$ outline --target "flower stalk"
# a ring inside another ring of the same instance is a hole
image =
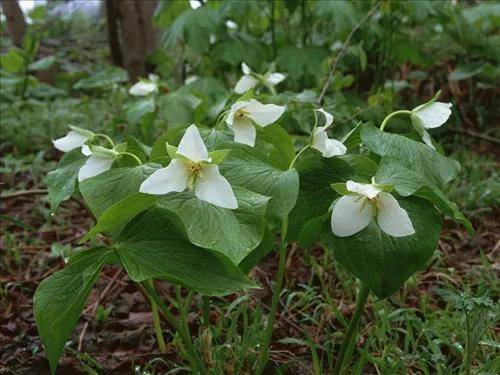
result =
[[[383,121],[380,127],[380,131],[384,131],[385,128],[390,119],[398,115],[404,115],[402,114],[410,115],[410,117],[413,113],[412,111],[406,110],[399,110],[389,114]]]
[[[346,354],[354,343],[357,335],[359,324],[360,318],[363,310],[368,298],[370,292],[368,287],[362,282],[357,296],[355,309],[354,314],[351,320],[346,333],[344,337],[339,355],[334,368],[333,375],[340,375],[347,362],[345,364],[346,357],[345,359]]]

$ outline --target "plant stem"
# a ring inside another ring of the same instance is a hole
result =
[[[303,152],[309,148],[310,144],[308,144],[302,148],[296,155],[292,161],[289,169],[292,169],[294,166],[298,158]]]
[[[142,161],[134,154],[129,152],[120,152],[120,155],[127,155],[135,159],[135,160],[138,164],[139,166],[142,165]]]
[[[100,133],[96,133],[95,136],[96,137],[100,137],[106,139],[108,143],[109,143],[112,148],[114,148],[114,143],[110,137],[104,134]]]
[[[413,114],[413,112],[408,110],[399,110],[389,114],[383,121],[380,127],[380,130],[383,132],[388,122],[391,118],[395,116],[404,114],[411,115]]]
[[[143,282],[139,285],[141,285],[148,296],[152,298],[162,312],[165,316],[168,322],[180,336],[189,353],[189,360],[193,368],[197,368],[201,373],[205,374],[207,373],[204,366],[203,362],[194,347],[190,337],[187,335],[185,330],[180,327],[177,321],[171,312],[168,308],[163,302],[154,289],[147,282]]]
[[[149,296],[152,312],[153,323],[157,340],[158,345],[161,353],[166,353],[166,347],[162,332],[159,315],[158,311],[158,307],[156,303],[153,298]],[[152,280],[148,280],[149,284],[150,284],[151,288],[154,288],[153,280],[151,279]]]
[[[357,296],[355,310],[342,343],[341,349],[337,360],[335,366],[334,370],[333,375],[339,375],[342,373],[342,369],[347,363],[343,363],[345,360],[345,356],[353,341],[356,337],[357,332],[361,315],[369,295],[369,288],[365,284],[361,282],[360,289]]]
[[[466,348],[465,369],[465,373],[466,375],[470,375],[471,373],[471,368],[472,356],[470,344],[471,341],[470,328],[469,316],[466,310],[465,312],[466,324],[466,331],[467,337]]]
[[[271,309],[267,325],[265,329],[261,351],[256,366],[256,375],[262,374],[268,359],[268,353],[273,330],[273,326],[281,292],[285,269],[286,261],[286,246],[287,248],[286,238],[288,227],[288,215],[282,220],[280,245],[279,252],[279,264],[277,278],[272,298]]]

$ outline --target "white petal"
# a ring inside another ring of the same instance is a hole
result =
[[[237,201],[231,186],[227,180],[220,174],[217,165],[207,165],[202,168],[201,172],[196,179],[194,191],[195,195],[200,199],[208,202],[212,204],[223,208],[234,209],[238,207]]]
[[[332,231],[336,236],[345,237],[353,235],[368,226],[372,219],[373,215],[373,207],[371,203],[365,202],[366,198],[356,195],[347,195],[340,198],[336,203],[332,211],[331,226]]]
[[[326,152],[326,142],[328,138],[327,134],[325,130],[327,128],[323,127],[316,127],[313,131],[313,135],[312,139],[311,146],[312,147],[321,152],[322,154]]]
[[[245,109],[248,113],[248,117],[249,117],[258,125],[263,127],[272,123],[276,121],[284,112],[286,108],[284,106],[280,106],[272,104],[263,104],[254,99],[251,99]]]
[[[367,197],[371,199],[377,196],[383,189],[376,186],[372,184],[358,183],[355,182],[351,180],[350,180],[346,182],[346,187],[348,191],[356,193]]]
[[[249,119],[243,118],[243,119],[235,121],[232,127],[235,136],[234,139],[235,142],[242,143],[254,147],[255,143],[256,135],[256,131],[255,127]]]
[[[212,160],[208,157],[208,152],[206,147],[200,135],[198,128],[193,124],[186,129],[185,133],[180,142],[177,151],[178,154],[182,155],[195,162],[206,161]]]
[[[424,128],[436,128],[442,125],[447,121],[451,114],[451,103],[435,102],[430,104],[417,107],[413,111],[419,118]]]
[[[424,129],[422,129],[422,138],[423,142],[433,149],[435,149],[434,145],[433,145],[431,137],[429,133]]]
[[[268,84],[273,85],[273,86],[278,84],[283,81],[286,77],[286,75],[279,73],[275,72],[277,73],[267,73],[264,77],[264,79]]]
[[[114,158],[106,158],[95,156],[90,156],[85,163],[80,169],[78,173],[78,181],[82,181],[100,174],[110,169],[113,163]]]
[[[226,123],[230,126],[232,126],[234,121],[234,117],[237,111],[247,106],[248,106],[249,102],[245,101],[240,101],[233,103],[228,114],[225,119]]]
[[[381,192],[378,196],[378,212],[377,219],[379,227],[386,233],[395,237],[402,237],[414,234],[415,231],[407,212],[402,208],[400,206],[397,200],[390,194],[386,192]]]
[[[328,127],[332,124],[333,120],[333,116],[329,113],[327,112],[322,108],[318,109],[316,111],[323,114],[325,118],[325,122],[324,127]]]
[[[250,67],[244,62],[242,62],[241,66],[243,74],[246,75],[250,75],[251,71]]]
[[[322,156],[326,158],[345,154],[347,150],[346,146],[339,141],[334,139],[327,139],[325,142],[325,147],[326,149]]]
[[[143,193],[155,195],[161,195],[173,192],[182,192],[188,187],[189,173],[185,162],[180,159],[173,159],[167,167],[157,170],[145,180],[141,184],[139,191]]]
[[[136,96],[143,96],[148,95],[156,91],[157,89],[157,84],[153,82],[148,82],[140,81],[135,84],[129,89],[129,94]]]
[[[157,82],[159,80],[159,76],[155,74],[150,73],[148,76],[149,81],[153,82]]]
[[[67,152],[80,147],[83,146],[88,139],[88,137],[78,133],[75,131],[71,130],[63,137],[52,141],[55,148],[63,152]]]
[[[86,156],[91,156],[92,154],[92,153],[88,145],[84,144],[81,149],[82,154]]]
[[[235,86],[234,91],[238,94],[242,94],[256,86],[258,82],[258,80],[252,76],[250,75],[243,75],[239,80]]]

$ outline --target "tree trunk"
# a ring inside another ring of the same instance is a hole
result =
[[[27,25],[25,20],[24,15],[17,1],[15,0],[2,0],[1,3],[3,11],[6,17],[7,25],[8,32],[11,38],[12,42],[15,46],[21,47],[24,35]]]
[[[107,22],[107,29],[109,45],[111,53],[112,60],[114,64],[118,66],[123,67],[123,58],[120,46],[119,34],[118,29],[118,11],[115,2],[108,0],[105,3],[106,16]]]
[[[112,59],[115,64],[122,66],[128,71],[130,80],[135,81],[139,77],[144,77],[146,73],[152,71],[151,67],[147,66],[146,59],[154,50],[156,46],[156,34],[152,23],[152,19],[156,4],[156,0],[145,0],[139,1],[135,0],[106,0],[106,9],[108,29],[108,35]]]

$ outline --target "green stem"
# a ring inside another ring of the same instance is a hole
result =
[[[277,278],[272,298],[271,309],[267,325],[265,329],[261,350],[256,367],[256,375],[262,374],[268,360],[268,353],[273,330],[273,326],[281,292],[285,269],[286,261],[286,246],[287,248],[286,238],[288,227],[288,215],[282,220],[280,245],[279,252],[279,264]]]
[[[152,312],[153,322],[157,340],[158,345],[161,353],[166,353],[166,346],[162,332],[158,310],[158,306],[154,300],[151,296],[149,296]],[[154,288],[153,280],[148,280],[151,287],[152,288]]]
[[[340,375],[342,372],[342,368],[348,363],[343,363],[345,360],[345,356],[352,344],[355,339],[358,330],[359,322],[360,318],[370,292],[368,287],[362,282],[357,296],[355,309],[354,314],[351,320],[344,338],[338,358],[336,362],[334,370],[333,375]]]
[[[189,353],[189,360],[193,368],[197,368],[203,375],[207,373],[204,366],[203,362],[194,347],[190,337],[187,335],[185,330],[181,328],[177,321],[171,312],[168,308],[163,302],[154,289],[147,282],[143,282],[139,285],[141,285],[148,296],[154,300],[154,301],[165,316],[168,322],[181,337],[182,340]]]
[[[413,113],[412,111],[406,110],[400,110],[393,112],[386,117],[383,121],[380,127],[380,131],[384,131],[385,127],[390,119],[395,116],[405,114],[412,115]]]
[[[467,339],[466,348],[465,369],[465,373],[466,375],[470,375],[471,373],[471,368],[472,356],[470,344],[471,339],[470,330],[470,326],[469,317],[467,312],[465,312],[466,324],[466,329]]]
[[[106,139],[106,140],[110,145],[113,149],[114,147],[114,143],[110,137],[104,134],[100,133],[97,133],[93,136],[98,137],[100,137]]]
[[[298,158],[303,152],[309,148],[310,144],[307,144],[298,152],[292,161],[289,169],[291,169],[293,168],[295,164],[298,159]]]
[[[142,165],[142,161],[134,154],[129,152],[121,152],[118,154],[123,155],[127,155],[135,159],[135,161],[139,164],[137,165]]]

